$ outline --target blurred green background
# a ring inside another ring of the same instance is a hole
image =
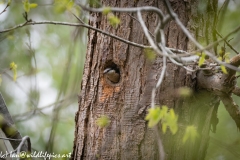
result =
[[[75,114],[78,109],[78,95],[80,91],[80,87],[85,57],[87,38],[86,33],[87,29],[76,27],[49,25],[34,25],[25,27],[6,33],[0,33],[0,72],[2,80],[0,90],[7,104],[8,108],[16,123],[18,129],[23,136],[28,135],[30,136],[33,148],[40,151],[44,151],[53,149],[53,153],[67,153],[72,152],[75,122]],[[52,0],[35,0],[30,3],[37,3],[38,7],[30,10],[28,17],[34,21],[44,21],[42,20],[77,22],[77,19],[69,12],[61,10],[60,6],[56,6]],[[18,0],[13,0],[11,4],[4,13],[0,14],[0,30],[12,27],[25,21],[22,15],[24,12],[22,1]],[[13,74],[9,67],[10,62],[15,62],[17,65],[17,81],[13,82]],[[6,1],[0,1],[0,13],[6,6]]]
[[[34,25],[25,27],[6,33],[0,33],[0,72],[2,80],[0,90],[4,97],[10,112],[13,117],[20,132],[23,136],[28,135],[30,136],[33,148],[39,151],[51,150],[56,153],[68,153],[72,151],[75,122],[74,123],[75,113],[78,109],[78,99],[77,95],[79,94],[87,43],[87,30],[83,28],[66,26],[46,25]],[[240,134],[234,122],[229,115],[221,103],[218,113],[219,122],[216,133],[210,133],[210,141],[206,159],[209,160],[234,160],[240,159]],[[31,3],[37,3],[38,7],[29,11],[29,19],[36,21],[46,20],[53,21],[77,22],[77,19],[69,12],[56,5],[53,0],[32,0]],[[237,1],[226,1],[221,0],[219,3],[219,9],[225,1],[229,4],[222,16],[218,30],[224,36],[240,25],[240,3]],[[25,21],[22,15],[24,11],[22,1],[18,0],[13,0],[11,5],[6,11],[0,15],[0,30],[12,27]],[[239,42],[240,38],[239,34],[235,34],[228,39],[233,47],[240,51]],[[13,82],[13,74],[9,67],[10,62],[15,62],[17,65],[17,81]],[[5,8],[7,1],[0,0],[0,12]],[[240,97],[234,97],[235,103],[240,104]],[[236,55],[233,51],[226,46],[227,50],[232,55]]]

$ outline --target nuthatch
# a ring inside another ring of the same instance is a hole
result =
[[[118,83],[120,80],[120,75],[119,71],[113,68],[106,68],[103,73],[104,73],[104,74],[108,80],[109,80],[113,83]]]

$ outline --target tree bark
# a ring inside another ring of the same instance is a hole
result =
[[[156,84],[161,72],[162,66],[162,57],[158,56],[154,61],[147,60],[142,49],[132,46],[116,40],[89,29],[88,36],[88,46],[83,78],[81,88],[81,94],[79,98],[79,109],[76,115],[76,127],[73,154],[72,159],[137,159],[159,159],[158,147],[155,133],[153,129],[148,128],[145,118],[151,103],[151,93]],[[173,136],[168,130],[166,134],[161,133],[161,124],[158,125],[160,136],[163,141],[163,145],[166,154],[164,159],[197,159],[201,160],[205,157],[209,139],[209,134],[212,118],[216,111],[219,101],[217,96],[206,90],[200,90],[196,84],[196,75],[188,73],[185,69],[168,62],[166,74],[161,87],[157,89],[155,103],[158,105],[166,105],[174,110],[179,116],[178,121],[179,131]],[[216,10],[217,0],[209,0],[206,7],[201,10],[198,7],[199,2],[196,0],[187,1],[171,0],[170,2],[175,12],[183,23],[198,40],[207,39],[206,43],[210,43],[214,38],[212,34],[214,21],[213,15]],[[131,16],[136,17],[136,14],[121,13],[113,13],[121,19],[121,24],[116,28],[112,27],[105,16],[100,13],[91,13],[91,19],[89,23],[93,26],[134,42],[142,44],[148,44],[138,21],[134,20]],[[171,21],[165,29],[166,41],[168,47],[190,51],[195,50],[195,48],[174,21]],[[143,0],[130,1],[126,0],[105,0],[101,2],[104,6],[121,7],[154,6],[160,8],[166,13],[166,9],[162,1],[154,0],[147,1]],[[120,82],[116,84],[112,84],[104,77],[103,72],[107,67],[117,67],[120,72]],[[184,145],[182,141],[185,130],[188,125],[192,125],[196,126],[199,135],[194,143],[187,142]],[[157,24],[157,15],[150,12],[143,12],[143,19],[152,34]],[[195,92],[190,98],[180,98],[176,93],[178,88],[185,86],[189,87]],[[105,128],[101,128],[97,126],[96,121],[101,115],[107,115],[111,121],[109,126]]]

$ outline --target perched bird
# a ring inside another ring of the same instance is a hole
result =
[[[106,68],[103,73],[104,73],[104,74],[108,80],[109,80],[113,83],[118,83],[120,80],[120,75],[119,70],[112,68]]]

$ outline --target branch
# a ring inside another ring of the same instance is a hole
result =
[[[140,23],[138,19],[133,16],[129,14],[128,14],[130,17],[139,23]],[[152,35],[150,36],[155,37],[149,30],[147,31]]]
[[[236,151],[236,147],[235,149],[233,145],[232,147],[230,143],[230,145],[219,140],[211,136],[210,137],[210,142],[217,146],[218,147],[219,147],[226,150],[236,157],[238,159],[239,159],[240,155],[238,151]]]
[[[217,41],[214,42],[210,44],[202,49],[195,51],[198,52],[204,51],[210,49],[219,43],[227,39],[228,37],[237,32],[240,30],[240,26],[236,27],[233,31],[230,32],[225,36]]]
[[[9,2],[4,9],[0,14],[0,15],[5,12],[8,7],[9,7]]]
[[[139,12],[144,11],[155,12],[159,17],[162,21],[164,19],[164,15],[162,11],[158,8],[149,6],[144,6],[142,7],[126,8],[110,7],[110,11],[117,12],[130,12],[128,13],[136,12],[141,11]],[[78,5],[84,10],[92,12],[101,12],[101,13],[105,11],[107,9],[105,8],[91,8],[84,6],[81,4],[77,2]]]
[[[179,19],[178,17],[173,11],[168,1],[166,0],[164,1],[167,7],[168,11],[170,15],[176,22],[185,34],[200,50],[197,51],[203,51],[216,62],[221,65],[223,65],[233,70],[240,71],[240,69],[225,62],[220,61],[217,57],[208,51],[207,50],[209,46],[210,48],[222,41],[223,41],[223,39],[219,40],[204,48],[203,46],[198,43],[185,27]],[[118,8],[110,7],[111,11],[118,12],[133,12],[150,11],[154,12],[158,14],[163,23],[156,28],[163,27],[169,19],[169,16],[164,16],[161,10],[155,7],[147,7],[129,8]],[[86,7],[80,4],[79,5],[81,8],[82,6],[82,9],[93,12],[102,12],[107,8],[92,8]],[[240,30],[240,26],[226,36],[223,38],[225,39],[232,34]],[[159,49],[155,48],[157,46],[153,46],[154,50],[158,52],[156,53],[159,53]],[[151,46],[152,44],[151,39],[150,42]],[[167,55],[168,57],[170,56],[168,55]]]
[[[230,64],[234,66],[239,67],[240,65],[240,54],[239,54],[235,56],[230,59]]]
[[[228,46],[230,48],[237,54],[239,54],[238,50],[237,52],[236,49],[233,48],[232,45],[230,45],[228,41],[225,39],[223,39],[222,35],[216,30],[215,30],[218,36],[224,40],[224,41]]]
[[[79,23],[70,23],[66,22],[50,21],[37,21],[39,22],[35,21],[29,22],[25,21],[27,22],[18,25],[14,27],[4,30],[0,31],[0,33],[9,32],[16,29],[29,25],[33,25],[46,24],[61,25],[70,26],[79,27],[83,27],[94,30],[103,34],[111,37],[118,40],[131,45],[142,48],[152,48],[149,46],[147,46],[133,42],[129,41],[114,35],[110,33],[93,27],[84,23],[85,24]],[[180,50],[179,52],[181,52]]]
[[[204,47],[195,40],[195,39],[186,28],[179,19],[176,13],[174,13],[172,9],[168,0],[164,0],[166,6],[168,11],[171,16],[176,22],[178,25],[182,30],[187,37],[194,43],[197,48],[198,46],[200,52],[203,51],[210,57],[216,62],[221,65],[223,65],[231,69],[238,71],[240,71],[240,69],[236,67],[225,62],[220,61],[219,59],[207,50],[208,49],[212,47],[222,41],[224,40],[222,39],[217,41],[211,44],[206,47]],[[240,30],[240,26],[238,27],[227,35],[223,38],[226,39],[232,34]]]
[[[234,94],[238,96],[240,96],[240,88],[236,86],[235,87],[232,92]]]
[[[17,155],[18,155],[22,154],[20,153],[22,148],[25,144],[26,140],[28,145],[26,146],[28,146],[27,151],[29,153],[31,153],[31,142],[29,137],[28,136],[24,136],[26,137],[23,137],[21,142],[17,148]],[[20,157],[18,157],[17,160],[20,160]],[[26,158],[28,157],[23,157]]]
[[[237,67],[239,67],[240,65],[240,54],[239,54],[235,56],[230,59],[230,65]],[[233,77],[234,76],[235,78],[236,70],[228,69],[228,78],[226,79],[231,80]]]
[[[235,122],[237,126],[238,129],[240,129],[240,112],[239,107],[233,100],[230,95],[226,94],[227,93],[223,93],[219,96],[225,107],[228,112],[232,118]]]
[[[148,41],[155,51],[160,55],[167,56],[167,54],[161,52],[158,47],[155,43],[151,36],[150,35],[146,26],[142,18],[141,12],[139,10],[137,13],[138,19],[141,25],[145,35],[147,37]]]
[[[2,131],[3,131],[7,138],[18,139],[22,139],[22,137],[18,130],[16,128],[9,112],[6,105],[4,100],[0,92],[0,113],[3,115],[0,115],[0,120],[1,118],[0,124]],[[11,144],[13,148],[16,148],[19,144],[19,142],[17,141],[10,141]],[[24,151],[28,150],[27,149],[25,145],[24,146],[22,149]]]

